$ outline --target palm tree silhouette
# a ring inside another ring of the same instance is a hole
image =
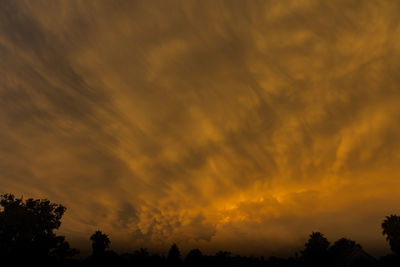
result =
[[[319,232],[311,232],[313,233],[309,236],[309,240],[305,244],[305,248],[301,253],[301,258],[312,266],[324,266],[327,261],[329,261],[329,255],[328,248],[330,244],[330,242],[325,238],[323,234]]]
[[[383,230],[381,234],[386,235],[386,240],[390,242],[389,243],[391,247],[391,249],[395,254],[400,255],[400,216],[395,215],[391,215],[386,217],[381,226]]]

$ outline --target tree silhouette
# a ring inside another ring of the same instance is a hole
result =
[[[329,255],[328,248],[330,244],[330,243],[324,236],[324,235],[319,232],[312,232],[312,233],[309,237],[309,239],[305,245],[305,250],[301,251],[302,257],[303,260],[314,266],[323,266],[323,263],[329,260]]]
[[[93,255],[99,255],[104,254],[104,253],[107,247],[108,249],[111,242],[107,235],[98,230],[90,237],[90,239],[92,242]]]
[[[230,266],[231,256],[231,252],[227,251],[218,251],[215,255],[215,259],[217,266],[223,266],[221,267]]]
[[[23,198],[16,198],[11,194],[5,194],[0,196],[0,254],[1,258],[17,261],[35,261],[62,260],[78,253],[76,249],[71,249],[69,245],[65,240],[64,236],[58,236],[53,232],[61,226],[61,219],[66,210],[64,206],[52,203],[48,200],[31,199],[23,200]]]
[[[392,252],[400,256],[400,217],[396,215],[391,215],[386,217],[381,226],[383,230],[381,234],[386,235],[386,240],[389,241],[389,242]]]
[[[202,252],[198,249],[192,249],[187,255],[185,261],[185,266],[192,267],[202,266],[203,264],[203,256]]]
[[[167,259],[167,263],[169,267],[178,267],[182,266],[182,264],[181,255],[179,250],[176,244],[173,244],[170,249],[168,253]]]
[[[343,238],[342,238],[338,240],[330,247],[330,251],[332,252],[333,256],[337,262],[341,262],[351,257],[358,251],[362,250],[362,247],[354,241],[349,239]]]

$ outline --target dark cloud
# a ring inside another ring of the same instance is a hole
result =
[[[139,215],[137,211],[131,204],[127,202],[121,205],[121,209],[118,212],[118,221],[117,226],[123,228],[127,228],[131,225],[129,224],[136,224],[139,220]]]
[[[316,228],[326,231],[331,240],[342,236],[336,225],[360,242],[369,241],[371,251],[385,242],[376,232],[381,217],[398,211],[399,130],[397,122],[400,118],[399,63],[399,4],[392,1],[336,1],[332,3],[316,1],[294,1],[290,3],[272,0],[251,2],[235,1],[96,1],[90,2],[0,1],[0,185],[5,191],[35,197],[46,197],[66,205],[68,209],[62,230],[78,244],[83,244],[91,232],[100,228],[110,235],[116,247],[142,246],[164,248],[174,241],[188,247],[218,249],[247,247],[250,253],[278,253],[303,245],[302,238]],[[356,223],[360,219],[377,218],[363,228]],[[372,207],[357,211],[359,205]],[[273,245],[267,240],[277,240]]]

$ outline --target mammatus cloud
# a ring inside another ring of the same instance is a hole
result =
[[[387,214],[399,212],[400,114],[400,31],[399,4],[394,1],[337,1],[330,3],[318,1],[152,1],[0,1],[0,185],[2,190],[31,197],[44,197],[68,206],[62,230],[73,243],[88,248],[88,237],[94,230],[101,229],[110,235],[114,247],[132,249],[141,246],[164,249],[175,241],[186,250],[195,247],[211,251],[222,249],[239,253],[268,254],[290,253],[300,248],[310,231],[321,230],[332,241],[344,236],[356,240],[372,253],[383,253],[387,247],[379,229],[380,222]]]

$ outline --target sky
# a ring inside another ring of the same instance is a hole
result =
[[[2,192],[26,197],[45,198],[68,207],[59,233],[64,234],[71,245],[84,251],[90,248],[89,236],[98,228],[110,236],[112,249],[122,252],[144,247],[154,251],[164,251],[174,242],[184,251],[198,247],[206,253],[226,250],[245,255],[292,255],[301,249],[312,231],[320,231],[332,242],[342,237],[354,239],[373,255],[389,254],[389,246],[382,235],[380,225],[387,215],[400,213],[400,14],[400,2],[392,0],[348,1],[277,1],[162,0],[142,1],[67,0],[47,1],[0,0],[0,187]]]

